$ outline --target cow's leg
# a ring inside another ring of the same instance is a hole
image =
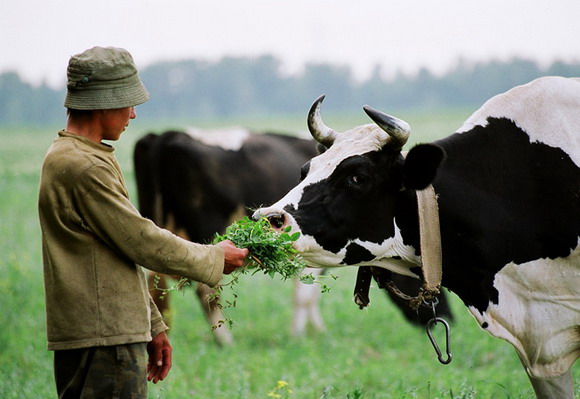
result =
[[[353,300],[359,307],[359,309],[369,306],[370,302],[369,294],[372,277],[371,267],[359,267],[357,273],[357,277],[354,292],[354,296]]]
[[[305,332],[309,321],[317,331],[325,331],[324,323],[321,315],[319,306],[320,288],[317,284],[305,284],[296,279],[294,289],[294,310],[292,326],[292,334],[295,336],[302,336]],[[308,268],[303,272],[311,273],[316,277],[320,276],[325,269],[312,269]]]
[[[218,304],[219,298],[215,296],[215,291],[210,287],[202,283],[198,283],[196,289],[196,294],[198,297],[204,311],[206,318],[213,328],[214,338],[219,345],[225,346],[233,344],[233,337],[226,324],[219,325],[220,320],[223,320],[222,314]]]
[[[529,377],[537,398],[540,399],[574,399],[574,386],[571,371],[570,369],[568,372],[556,378],[544,379]]]
[[[172,312],[170,306],[169,291],[165,292],[161,290],[168,288],[168,282],[169,276],[163,274],[150,272],[148,275],[148,285],[151,297],[162,315],[166,325],[170,326],[172,321]]]

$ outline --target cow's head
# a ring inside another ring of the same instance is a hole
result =
[[[410,134],[410,128],[407,123],[365,105],[364,110],[375,123],[360,126],[345,132],[339,133],[325,125],[320,115],[320,105],[325,97],[321,96],[313,103],[308,116],[308,127],[313,137],[328,149],[303,166],[301,183],[271,207],[259,209],[253,217],[268,217],[273,228],[281,230],[288,226],[301,233],[295,247],[311,265],[325,267],[353,265],[374,265],[388,268],[403,274],[412,274],[409,270],[411,264],[417,264],[418,259],[412,244],[403,241],[397,217],[406,215],[414,197],[414,190],[425,188],[434,178],[437,168],[443,157],[442,149],[431,145],[416,146],[405,159],[401,151]],[[409,214],[415,215],[412,209]]]

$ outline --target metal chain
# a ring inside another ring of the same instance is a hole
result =
[[[448,364],[452,361],[452,354],[450,348],[450,326],[443,318],[437,317],[435,308],[439,302],[437,296],[440,292],[430,292],[422,288],[420,290],[416,297],[411,296],[404,293],[390,280],[390,281],[385,282],[385,287],[395,296],[408,302],[410,307],[417,311],[420,306],[432,308],[433,314],[433,318],[428,321],[426,325],[426,329],[428,337],[437,355],[439,362],[445,365]],[[442,323],[445,329],[445,346],[446,358],[443,357],[443,354],[432,333],[432,328],[438,323]]]

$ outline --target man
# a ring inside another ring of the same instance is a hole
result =
[[[70,58],[67,72],[67,91],[65,106],[68,110],[66,128],[59,133],[46,155],[42,170],[39,192],[39,215],[42,233],[48,349],[54,351],[55,377],[59,398],[146,398],[147,380],[157,382],[165,378],[171,366],[171,347],[165,333],[167,328],[151,298],[140,266],[162,273],[184,276],[214,286],[226,274],[241,266],[249,250],[237,248],[229,241],[214,245],[202,245],[183,240],[142,217],[130,202],[122,173],[114,155],[114,148],[101,140],[117,140],[136,114],[134,107],[148,100],[149,94],[141,82],[131,55],[124,49],[95,47]]]

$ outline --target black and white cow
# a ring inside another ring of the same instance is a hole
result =
[[[286,192],[299,182],[301,165],[317,154],[317,142],[287,135],[262,133],[256,134],[242,128],[230,128],[218,130],[190,129],[186,132],[170,131],[159,135],[151,133],[141,138],[135,146],[134,160],[140,212],[145,216],[182,237],[200,243],[210,242],[216,233],[222,233],[228,225],[260,206],[272,204]],[[320,291],[318,285],[307,285],[295,281],[292,333],[298,336],[303,334],[310,323],[319,332],[325,329],[319,306]],[[196,284],[196,292],[208,321],[215,327],[223,317],[217,302],[211,295],[214,291],[204,284]],[[168,322],[171,318],[170,295],[157,290],[151,290],[154,300]],[[216,342],[224,345],[232,343],[233,338],[226,326],[213,329]],[[165,289],[170,285],[165,275],[150,275],[150,285]],[[409,321],[416,323],[424,321],[425,315],[421,313],[422,319],[409,312],[407,307],[395,302]],[[398,282],[409,291],[416,285],[412,278]],[[448,304],[443,301],[444,313],[450,315]],[[314,269],[313,274],[320,274],[322,269]]]
[[[271,207],[258,210],[254,217],[268,216],[276,228],[290,227],[302,233],[295,246],[310,264],[322,267],[339,266],[368,266],[422,279],[416,192],[432,184],[438,197],[443,265],[442,285],[460,296],[483,330],[514,345],[538,398],[573,398],[574,392],[570,369],[580,353],[580,79],[545,77],[508,91],[489,100],[465,122],[456,133],[430,144],[417,144],[406,154],[400,152],[410,133],[409,124],[368,107],[363,108],[375,123],[339,133],[326,126],[319,115],[322,97],[312,105],[308,120],[312,135],[329,149],[304,166],[302,182]]]

